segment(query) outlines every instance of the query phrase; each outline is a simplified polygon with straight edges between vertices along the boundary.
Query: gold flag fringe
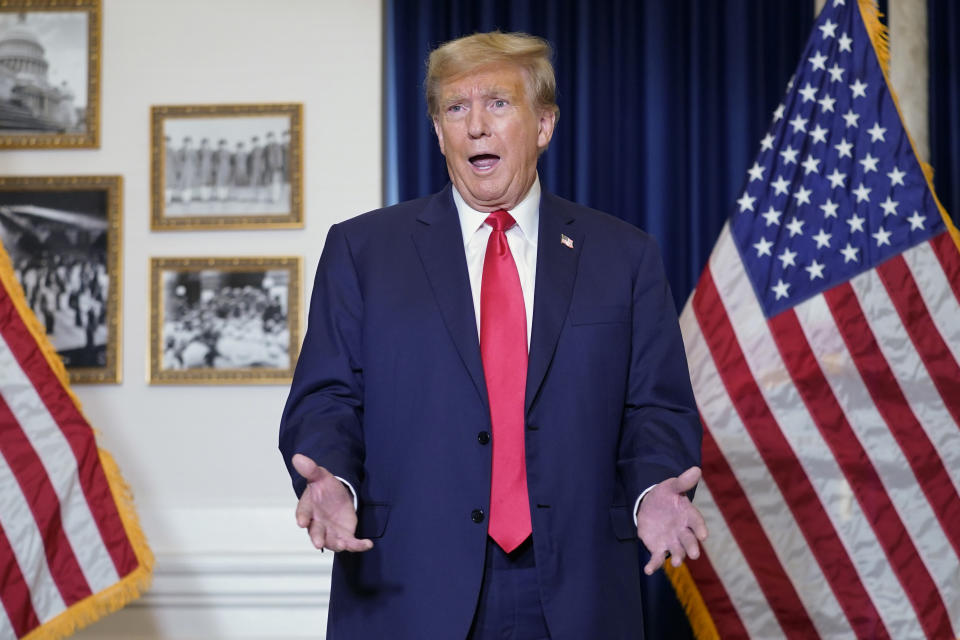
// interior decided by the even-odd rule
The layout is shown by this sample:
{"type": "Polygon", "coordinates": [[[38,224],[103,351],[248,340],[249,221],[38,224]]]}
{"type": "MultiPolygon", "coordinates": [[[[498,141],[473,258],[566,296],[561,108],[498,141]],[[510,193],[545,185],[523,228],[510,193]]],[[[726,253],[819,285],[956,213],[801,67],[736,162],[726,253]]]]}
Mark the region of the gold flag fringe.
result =
{"type": "Polygon", "coordinates": [[[892,86],[889,76],[889,64],[890,60],[889,43],[889,36],[887,27],[880,22],[881,15],[876,0],[857,0],[864,23],[880,64],[884,79],[913,152],[923,171],[924,176],[942,219],[956,246],[960,251],[960,232],[954,224],[936,194],[933,183],[934,169],[930,164],[922,160],[917,152],[916,145],[908,129],[900,106],[898,97],[892,86]]]}
{"type": "Polygon", "coordinates": [[[683,564],[679,567],[674,567],[668,560],[664,565],[665,571],[685,611],[692,630],[697,640],[719,640],[719,634],[699,591],[687,567],[683,564]]]}
{"type": "MultiPolygon", "coordinates": [[[[105,449],[98,447],[99,458],[124,528],[138,561],[138,567],[109,587],[76,603],[57,616],[45,622],[25,636],[22,640],[59,640],[119,609],[140,596],[150,587],[154,558],[141,528],[134,506],[132,494],[112,456],[105,449]]],[[[19,315],[60,384],[78,410],[83,415],[81,403],[70,387],[65,367],[49,340],[39,320],[28,305],[22,288],[14,273],[10,260],[4,248],[0,245],[0,281],[19,315]]]]}

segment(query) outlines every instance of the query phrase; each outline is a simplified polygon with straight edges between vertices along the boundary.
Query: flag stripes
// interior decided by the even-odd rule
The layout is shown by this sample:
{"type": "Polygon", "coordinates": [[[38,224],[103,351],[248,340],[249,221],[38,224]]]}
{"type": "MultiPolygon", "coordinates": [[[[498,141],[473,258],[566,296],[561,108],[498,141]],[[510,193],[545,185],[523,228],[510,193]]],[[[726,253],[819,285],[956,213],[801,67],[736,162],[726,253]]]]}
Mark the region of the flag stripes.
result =
{"type": "MultiPolygon", "coordinates": [[[[13,376],[5,387],[0,387],[0,394],[7,398],[16,394],[26,394],[36,399],[36,405],[31,407],[31,412],[35,415],[47,412],[51,418],[38,420],[50,429],[46,434],[35,436],[39,440],[49,441],[51,454],[59,458],[58,463],[76,469],[76,476],[87,505],[118,576],[125,576],[135,569],[139,564],[125,531],[98,456],[92,431],[74,403],[64,401],[59,381],[45,359],[38,357],[32,346],[32,337],[14,308],[10,297],[5,297],[0,300],[0,316],[3,320],[3,341],[19,367],[6,368],[5,377],[13,376]],[[60,440],[65,438],[73,459],[68,458],[60,440]],[[20,381],[15,378],[18,371],[22,373],[20,381]]],[[[47,469],[58,467],[51,465],[47,469]]]]}
{"type": "MultiPolygon", "coordinates": [[[[960,497],[937,452],[899,387],[859,306],[851,285],[845,283],[823,294],[830,314],[836,319],[835,329],[840,333],[848,351],[842,354],[855,365],[869,398],[859,398],[857,404],[863,407],[875,406],[880,416],[868,416],[867,425],[887,424],[895,442],[890,442],[886,430],[872,427],[858,436],[871,448],[871,458],[885,457],[881,469],[900,471],[898,449],[902,452],[926,498],[922,500],[917,496],[909,495],[901,513],[922,505],[931,507],[940,526],[956,552],[950,560],[956,565],[960,551],[960,530],[947,526],[960,521],[960,497]]],[[[930,525],[929,518],[906,515],[906,523],[921,527],[930,525]]],[[[908,486],[910,478],[898,477],[884,482],[885,487],[908,486]]],[[[850,389],[842,380],[830,385],[846,387],[841,391],[860,393],[860,388],[850,389]]],[[[818,359],[822,364],[828,354],[817,353],[818,359]]],[[[837,393],[838,398],[846,397],[844,393],[837,393]]]]}
{"type": "MultiPolygon", "coordinates": [[[[877,340],[900,324],[890,299],[918,290],[907,264],[943,265],[936,248],[946,233],[908,251],[893,293],[874,270],[865,273],[766,321],[758,309],[727,227],[680,321],[705,430],[703,455],[704,485],[710,489],[696,498],[712,532],[703,549],[713,565],[698,573],[692,562],[690,571],[719,631],[742,635],[725,602],[730,602],[750,636],[955,637],[960,625],[960,566],[957,549],[960,516],[957,490],[958,426],[926,372],[926,364],[913,341],[899,329],[902,340],[877,340]],[[732,587],[725,577],[731,547],[757,552],[756,543],[743,527],[765,532],[779,559],[769,565],[764,549],[762,570],[746,557],[740,570],[755,574],[756,592],[732,587]],[[816,632],[784,621],[782,592],[774,598],[762,582],[787,574],[816,632]],[[825,594],[845,613],[845,633],[829,615],[829,607],[811,606],[809,594],[825,594]],[[773,518],[761,505],[771,497],[784,500],[796,524],[773,518]],[[755,627],[757,592],[781,629],[755,627]],[[745,459],[753,448],[744,446],[744,435],[756,443],[755,453],[770,475],[758,474],[745,459]],[[802,575],[792,568],[810,553],[822,571],[802,575]],[[803,532],[804,543],[776,544],[792,526],[803,532]],[[729,486],[742,486],[742,494],[732,495],[729,486]],[[940,398],[942,404],[929,403],[931,394],[940,398]],[[887,314],[877,313],[886,298],[887,314]],[[717,534],[718,518],[727,532],[717,534]],[[915,413],[910,402],[923,404],[915,413]]],[[[935,331],[929,313],[927,331],[935,331]]],[[[949,276],[940,268],[940,281],[949,276]]]]}
{"type": "Polygon", "coordinates": [[[0,638],[7,638],[12,636],[7,631],[7,625],[15,638],[21,637],[31,630],[39,625],[39,619],[31,601],[31,593],[3,527],[0,521],[0,582],[6,586],[0,593],[0,638]]]}

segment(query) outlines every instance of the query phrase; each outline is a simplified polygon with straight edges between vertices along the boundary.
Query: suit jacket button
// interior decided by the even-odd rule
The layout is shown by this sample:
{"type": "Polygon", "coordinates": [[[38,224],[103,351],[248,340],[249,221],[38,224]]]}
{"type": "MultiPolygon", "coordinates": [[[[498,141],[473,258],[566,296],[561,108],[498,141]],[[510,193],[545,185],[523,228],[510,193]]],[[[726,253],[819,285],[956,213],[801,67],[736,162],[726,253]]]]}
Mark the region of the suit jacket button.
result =
{"type": "Polygon", "coordinates": [[[479,432],[477,437],[480,444],[485,445],[489,443],[490,439],[490,433],[486,431],[479,432]]]}
{"type": "Polygon", "coordinates": [[[481,509],[474,509],[471,514],[471,519],[473,522],[478,524],[483,522],[485,517],[484,511],[481,509]]]}

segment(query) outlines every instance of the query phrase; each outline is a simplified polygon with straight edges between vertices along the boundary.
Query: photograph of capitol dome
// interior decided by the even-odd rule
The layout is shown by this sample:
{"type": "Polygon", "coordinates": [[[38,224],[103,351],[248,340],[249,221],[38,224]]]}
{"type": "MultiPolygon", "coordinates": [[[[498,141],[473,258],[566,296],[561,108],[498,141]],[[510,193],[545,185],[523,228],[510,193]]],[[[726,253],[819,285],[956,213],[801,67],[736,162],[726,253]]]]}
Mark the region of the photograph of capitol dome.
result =
{"type": "MultiPolygon", "coordinates": [[[[97,146],[97,106],[99,59],[99,3],[80,3],[80,9],[60,10],[54,1],[49,9],[23,11],[7,9],[0,11],[0,147],[84,147],[97,146]]],[[[32,10],[40,3],[31,3],[32,10]]]]}

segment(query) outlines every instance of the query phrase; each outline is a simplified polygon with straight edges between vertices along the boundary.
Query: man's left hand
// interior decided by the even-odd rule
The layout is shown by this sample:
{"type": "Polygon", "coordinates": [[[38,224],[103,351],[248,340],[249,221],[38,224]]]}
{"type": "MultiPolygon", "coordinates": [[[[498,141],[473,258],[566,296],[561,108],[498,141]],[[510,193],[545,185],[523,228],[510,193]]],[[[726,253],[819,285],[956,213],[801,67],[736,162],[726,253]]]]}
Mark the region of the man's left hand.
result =
{"type": "Polygon", "coordinates": [[[644,496],[637,513],[637,533],[652,555],[643,572],[650,576],[662,566],[669,554],[673,566],[678,567],[687,556],[694,560],[700,556],[699,543],[707,538],[707,530],[703,517],[686,496],[686,492],[695,487],[701,478],[700,467],[691,467],[679,476],[659,483],[644,496]]]}

